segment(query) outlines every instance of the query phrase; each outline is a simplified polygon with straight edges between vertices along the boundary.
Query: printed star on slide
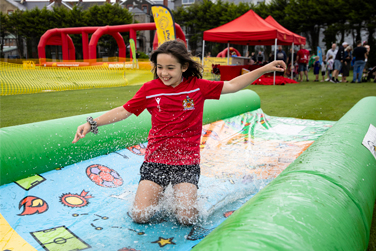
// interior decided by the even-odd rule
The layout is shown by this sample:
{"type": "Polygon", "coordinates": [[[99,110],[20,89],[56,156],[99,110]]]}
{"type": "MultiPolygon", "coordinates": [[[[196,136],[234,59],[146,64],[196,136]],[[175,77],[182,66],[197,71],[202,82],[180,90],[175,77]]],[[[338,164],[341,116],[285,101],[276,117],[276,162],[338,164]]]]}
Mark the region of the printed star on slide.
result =
{"type": "Polygon", "coordinates": [[[168,244],[175,244],[173,245],[177,244],[173,242],[172,241],[174,237],[166,239],[165,239],[161,237],[159,237],[159,240],[152,242],[150,243],[158,243],[160,247],[163,247],[168,244]]]}

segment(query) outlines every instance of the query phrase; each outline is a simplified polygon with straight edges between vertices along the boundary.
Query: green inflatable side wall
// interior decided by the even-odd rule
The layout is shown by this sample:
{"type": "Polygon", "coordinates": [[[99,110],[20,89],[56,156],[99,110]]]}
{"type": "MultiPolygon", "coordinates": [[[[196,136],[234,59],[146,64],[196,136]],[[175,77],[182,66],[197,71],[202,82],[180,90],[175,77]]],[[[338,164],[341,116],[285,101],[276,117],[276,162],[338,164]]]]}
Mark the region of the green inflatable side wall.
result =
{"type": "MultiPolygon", "coordinates": [[[[5,184],[40,173],[62,167],[84,160],[119,150],[146,141],[148,133],[151,127],[151,122],[150,115],[146,110],[138,117],[132,116],[125,120],[117,123],[104,126],[99,128],[99,133],[95,135],[91,133],[75,144],[71,143],[74,135],[78,126],[86,121],[87,116],[97,117],[105,112],[101,112],[22,125],[3,128],[0,129],[0,135],[1,139],[0,144],[1,153],[0,178],[0,185],[5,184]]],[[[237,93],[224,95],[218,100],[206,100],[203,118],[204,124],[237,115],[260,108],[260,98],[255,92],[248,90],[244,90],[237,93]]]]}
{"type": "Polygon", "coordinates": [[[312,145],[284,171],[266,187],[245,204],[198,244],[193,250],[319,250],[366,250],[368,245],[372,215],[376,194],[376,160],[369,150],[363,146],[362,142],[370,124],[376,125],[376,97],[369,97],[361,100],[330,129],[312,145]]]}

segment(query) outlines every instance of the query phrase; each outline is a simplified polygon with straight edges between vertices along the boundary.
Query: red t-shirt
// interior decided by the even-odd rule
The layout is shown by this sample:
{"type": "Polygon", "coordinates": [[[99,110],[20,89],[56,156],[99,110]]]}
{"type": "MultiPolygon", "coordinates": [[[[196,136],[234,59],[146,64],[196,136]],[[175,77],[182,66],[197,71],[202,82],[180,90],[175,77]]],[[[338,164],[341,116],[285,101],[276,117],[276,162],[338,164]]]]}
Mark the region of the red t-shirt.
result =
{"type": "Polygon", "coordinates": [[[200,140],[202,129],[202,120],[204,103],[205,99],[219,99],[223,86],[224,81],[210,81],[193,77],[186,79],[176,87],[166,86],[159,78],[146,83],[142,86],[132,99],[122,106],[129,112],[137,116],[146,108],[151,115],[152,125],[148,138],[148,143],[145,155],[145,162],[150,162],[174,165],[191,165],[200,163],[200,140]]]}
{"type": "Polygon", "coordinates": [[[299,56],[298,63],[306,64],[308,63],[310,54],[308,50],[304,49],[300,49],[297,53],[298,58],[299,56]]]}

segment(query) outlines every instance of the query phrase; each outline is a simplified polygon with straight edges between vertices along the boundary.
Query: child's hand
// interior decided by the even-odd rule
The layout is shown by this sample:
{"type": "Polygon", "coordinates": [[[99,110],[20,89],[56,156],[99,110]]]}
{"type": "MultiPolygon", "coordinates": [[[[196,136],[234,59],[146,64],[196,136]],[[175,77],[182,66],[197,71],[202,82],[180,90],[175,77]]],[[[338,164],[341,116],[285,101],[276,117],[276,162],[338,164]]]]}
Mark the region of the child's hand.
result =
{"type": "Polygon", "coordinates": [[[91,126],[88,122],[86,123],[81,125],[77,128],[77,132],[76,133],[73,141],[72,142],[72,143],[76,143],[79,139],[84,138],[87,133],[90,132],[91,128],[91,126]]]}
{"type": "Polygon", "coordinates": [[[273,71],[281,72],[285,71],[286,67],[286,63],[285,65],[284,61],[280,60],[275,60],[277,61],[272,61],[272,62],[266,65],[265,64],[266,72],[264,73],[275,72],[273,71]]]}

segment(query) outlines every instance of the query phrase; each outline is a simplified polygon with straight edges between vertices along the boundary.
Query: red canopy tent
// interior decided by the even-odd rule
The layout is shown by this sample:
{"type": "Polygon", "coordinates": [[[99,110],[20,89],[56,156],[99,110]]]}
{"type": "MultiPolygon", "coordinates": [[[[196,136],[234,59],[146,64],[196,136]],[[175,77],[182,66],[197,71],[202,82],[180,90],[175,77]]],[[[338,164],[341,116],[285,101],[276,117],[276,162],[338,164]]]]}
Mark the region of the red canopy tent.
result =
{"type": "MultiPolygon", "coordinates": [[[[205,49],[205,41],[208,41],[222,43],[227,43],[229,48],[230,43],[234,44],[249,45],[273,45],[277,46],[277,42],[282,45],[291,45],[294,39],[294,36],[276,28],[257,15],[253,10],[249,10],[247,13],[228,23],[204,32],[203,35],[203,43],[202,62],[204,62],[205,49]]],[[[275,59],[276,57],[276,49],[275,51],[275,59]]],[[[228,57],[229,59],[229,52],[228,57]]]]}
{"type": "Polygon", "coordinates": [[[267,22],[259,16],[252,10],[251,10],[234,20],[228,23],[218,27],[210,30],[204,31],[203,38],[204,41],[208,41],[222,43],[229,43],[245,45],[274,45],[277,38],[279,44],[288,45],[292,43],[294,38],[292,34],[289,34],[281,30],[279,30],[275,27],[267,22]]]}
{"type": "Polygon", "coordinates": [[[284,32],[288,34],[293,36],[293,42],[295,45],[306,44],[306,38],[301,36],[297,34],[292,32],[281,25],[271,16],[268,16],[265,20],[265,21],[279,30],[284,32]]]}
{"type": "MultiPolygon", "coordinates": [[[[268,16],[265,20],[267,22],[278,29],[293,36],[294,39],[293,40],[292,47],[294,47],[294,45],[306,44],[306,38],[299,35],[290,31],[278,23],[272,16],[268,16]]],[[[292,53],[292,63],[290,64],[294,65],[293,59],[295,58],[293,56],[294,52],[293,50],[292,53]]],[[[293,78],[293,73],[291,70],[291,78],[293,78]]]]}

